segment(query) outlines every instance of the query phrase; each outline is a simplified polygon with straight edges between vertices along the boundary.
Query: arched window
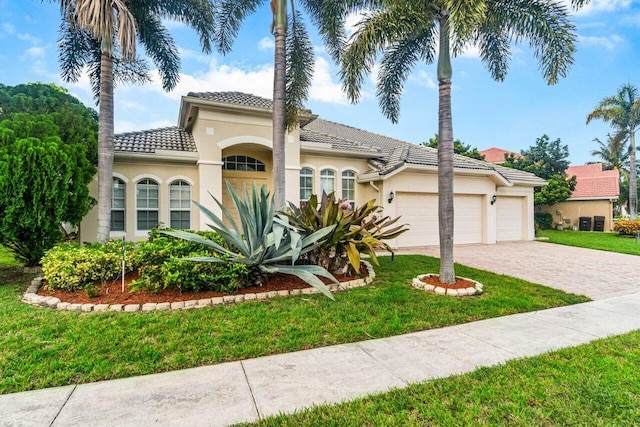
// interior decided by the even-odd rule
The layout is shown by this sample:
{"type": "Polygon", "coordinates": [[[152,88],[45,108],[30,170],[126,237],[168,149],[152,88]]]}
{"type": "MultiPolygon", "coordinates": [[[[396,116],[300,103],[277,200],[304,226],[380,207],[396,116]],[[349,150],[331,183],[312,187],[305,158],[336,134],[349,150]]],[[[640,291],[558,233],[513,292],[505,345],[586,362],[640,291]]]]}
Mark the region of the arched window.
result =
{"type": "Polygon", "coordinates": [[[181,179],[170,184],[170,227],[176,229],[190,229],[191,227],[190,221],[191,209],[191,188],[189,184],[181,179]]]}
{"type": "Polygon", "coordinates": [[[303,168],[300,172],[300,201],[307,201],[313,193],[313,170],[309,168],[303,168]]]}
{"type": "Polygon", "coordinates": [[[159,220],[159,184],[151,179],[143,179],[136,184],[136,200],[137,222],[137,230],[145,231],[149,230],[158,224],[159,220]]]}
{"type": "Polygon", "coordinates": [[[320,172],[320,189],[323,193],[329,194],[335,191],[335,172],[329,169],[325,169],[320,172]]]}
{"type": "Polygon", "coordinates": [[[351,205],[351,209],[354,210],[355,206],[355,187],[356,173],[352,171],[343,171],[342,174],[342,199],[347,199],[351,205]]]}
{"type": "Polygon", "coordinates": [[[111,208],[111,219],[110,230],[113,232],[125,232],[126,202],[126,185],[123,180],[114,177],[112,183],[111,208]]]}
{"type": "Polygon", "coordinates": [[[266,170],[265,164],[261,161],[252,157],[246,156],[236,155],[238,156],[230,156],[223,158],[223,170],[251,171],[260,172],[265,172],[266,170]]]}

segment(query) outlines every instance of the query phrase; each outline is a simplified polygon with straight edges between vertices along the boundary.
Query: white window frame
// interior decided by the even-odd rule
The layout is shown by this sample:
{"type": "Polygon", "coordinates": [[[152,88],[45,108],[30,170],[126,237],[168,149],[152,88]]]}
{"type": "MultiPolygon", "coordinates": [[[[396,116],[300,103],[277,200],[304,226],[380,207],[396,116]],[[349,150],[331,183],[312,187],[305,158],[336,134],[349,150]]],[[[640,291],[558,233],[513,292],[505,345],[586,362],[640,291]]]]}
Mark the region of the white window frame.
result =
{"type": "Polygon", "coordinates": [[[356,183],[357,173],[352,170],[346,170],[341,172],[341,189],[342,199],[345,199],[349,201],[352,210],[355,210],[356,190],[356,183]],[[351,182],[352,188],[350,189],[345,188],[345,181],[351,182]],[[351,197],[349,197],[349,194],[345,194],[347,190],[352,192],[351,197]]]}
{"type": "MultiPolygon", "coordinates": [[[[336,183],[336,171],[332,169],[327,168],[320,170],[320,187],[319,191],[328,194],[335,193],[336,183]],[[330,191],[326,191],[324,182],[330,179],[332,182],[332,187],[330,191]]],[[[319,197],[323,197],[320,194],[319,197]]]]}
{"type": "MultiPolygon", "coordinates": [[[[151,212],[156,211],[158,215],[158,219],[156,225],[160,223],[160,183],[152,178],[145,177],[136,182],[136,231],[143,232],[147,232],[152,228],[139,229],[139,216],[141,212],[151,212]],[[147,192],[147,199],[146,197],[147,206],[143,207],[139,206],[138,186],[145,182],[146,180],[147,184],[152,183],[157,186],[158,193],[157,204],[157,208],[152,208],[148,207],[149,202],[150,200],[147,192]]],[[[147,226],[149,221],[147,217],[147,226]]]]}
{"type": "MultiPolygon", "coordinates": [[[[169,184],[169,225],[171,228],[182,229],[191,229],[191,209],[192,187],[190,183],[183,179],[179,179],[174,181],[169,184]],[[172,212],[188,212],[189,220],[189,226],[185,228],[176,228],[173,223],[172,216],[172,212]],[[179,190],[179,198],[175,200],[172,196],[172,187],[178,186],[179,190]],[[182,188],[186,186],[189,190],[189,195],[185,201],[182,197],[182,188]],[[175,201],[179,202],[180,207],[173,207],[171,203],[175,201]],[[184,207],[184,202],[186,202],[186,207],[184,207]]],[[[184,220],[180,219],[181,223],[184,220]]]]}
{"type": "Polygon", "coordinates": [[[110,235],[122,235],[126,233],[126,228],[127,224],[126,217],[126,188],[127,184],[125,180],[119,177],[114,176],[112,179],[111,207],[110,235]],[[123,190],[123,195],[121,199],[123,202],[123,208],[114,208],[114,197],[115,193],[114,189],[114,185],[116,182],[121,183],[123,190]],[[123,230],[113,230],[113,211],[123,212],[123,230]]]}
{"type": "Polygon", "coordinates": [[[307,167],[303,167],[300,171],[300,201],[308,201],[309,198],[313,194],[314,188],[314,169],[307,167]],[[308,179],[310,178],[310,187],[303,187],[302,182],[303,178],[308,179]],[[302,190],[303,192],[303,188],[309,191],[309,197],[303,197],[302,190]]]}

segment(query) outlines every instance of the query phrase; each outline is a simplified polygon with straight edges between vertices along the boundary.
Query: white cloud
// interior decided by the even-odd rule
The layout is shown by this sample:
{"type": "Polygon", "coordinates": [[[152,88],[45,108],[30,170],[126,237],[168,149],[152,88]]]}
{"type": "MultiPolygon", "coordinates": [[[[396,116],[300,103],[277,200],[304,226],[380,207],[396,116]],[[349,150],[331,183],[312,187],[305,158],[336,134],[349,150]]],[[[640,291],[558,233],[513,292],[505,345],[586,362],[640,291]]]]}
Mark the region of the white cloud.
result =
{"type": "MultiPolygon", "coordinates": [[[[633,0],[592,0],[590,3],[584,6],[575,13],[577,15],[585,15],[598,12],[612,12],[621,10],[629,8],[633,0]]],[[[569,8],[571,8],[571,0],[563,0],[563,3],[569,8]]]]}
{"type": "Polygon", "coordinates": [[[44,48],[40,47],[31,47],[24,52],[21,57],[22,60],[35,60],[44,59],[45,57],[45,52],[44,48]]]}
{"type": "Polygon", "coordinates": [[[424,70],[418,70],[412,74],[409,80],[415,82],[419,85],[427,88],[434,89],[438,88],[435,77],[432,73],[427,72],[424,70]]]}
{"type": "Polygon", "coordinates": [[[264,51],[270,51],[274,50],[275,44],[274,39],[271,37],[264,37],[259,41],[258,46],[259,50],[264,51]]]}
{"type": "Polygon", "coordinates": [[[616,48],[616,46],[625,41],[621,36],[613,35],[608,36],[585,36],[579,35],[578,39],[580,43],[586,46],[603,47],[608,50],[612,50],[616,48]]]}
{"type": "Polygon", "coordinates": [[[357,13],[352,13],[347,16],[345,20],[344,25],[347,37],[351,37],[355,33],[357,29],[357,25],[361,20],[364,16],[362,12],[355,12],[357,13]]]}
{"type": "Polygon", "coordinates": [[[124,108],[123,109],[141,112],[148,110],[146,106],[138,102],[125,100],[121,100],[123,101],[117,101],[120,107],[124,108]]]}
{"type": "Polygon", "coordinates": [[[476,45],[469,45],[464,47],[462,51],[459,55],[459,57],[465,58],[478,59],[480,58],[480,50],[478,46],[476,45]]]}
{"type": "Polygon", "coordinates": [[[3,23],[2,25],[3,31],[7,34],[14,34],[16,31],[14,25],[13,25],[9,23],[3,23]]]}
{"type": "Polygon", "coordinates": [[[23,41],[26,41],[32,44],[37,45],[41,44],[41,40],[38,38],[28,33],[19,33],[18,35],[17,33],[17,38],[23,41]]]}
{"type": "Polygon", "coordinates": [[[114,124],[114,131],[116,134],[119,133],[138,131],[146,129],[156,129],[163,128],[176,125],[176,123],[168,120],[157,120],[146,122],[140,122],[126,121],[116,120],[114,124]]]}
{"type": "Polygon", "coordinates": [[[340,83],[334,82],[329,62],[324,57],[316,57],[314,77],[313,76],[312,86],[310,90],[310,98],[317,101],[328,103],[339,104],[345,105],[349,103],[342,91],[340,83]]]}
{"type": "Polygon", "coordinates": [[[177,100],[182,96],[192,91],[200,92],[207,91],[239,91],[265,97],[271,98],[273,89],[273,65],[267,64],[247,69],[226,65],[219,65],[215,58],[210,61],[208,71],[191,75],[182,73],[179,82],[174,90],[168,93],[163,91],[157,71],[152,72],[152,82],[140,89],[158,92],[169,98],[177,100]]]}

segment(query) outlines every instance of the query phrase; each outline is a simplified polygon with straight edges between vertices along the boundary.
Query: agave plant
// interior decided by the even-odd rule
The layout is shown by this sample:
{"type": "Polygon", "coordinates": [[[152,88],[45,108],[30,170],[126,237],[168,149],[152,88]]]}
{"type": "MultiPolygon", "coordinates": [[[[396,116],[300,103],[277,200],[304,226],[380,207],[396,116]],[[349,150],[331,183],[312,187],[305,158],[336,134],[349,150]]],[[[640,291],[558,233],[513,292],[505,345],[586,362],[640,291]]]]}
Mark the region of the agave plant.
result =
{"type": "Polygon", "coordinates": [[[329,227],[310,233],[302,233],[295,227],[290,224],[287,216],[276,214],[273,201],[265,185],[259,191],[254,184],[250,193],[247,189],[243,198],[239,197],[228,181],[226,184],[238,213],[240,224],[235,221],[229,211],[213,196],[229,226],[218,216],[198,202],[193,203],[214,223],[207,225],[221,236],[228,248],[197,234],[183,231],[163,231],[165,234],[209,246],[215,252],[225,256],[221,258],[207,257],[185,258],[189,261],[223,263],[232,262],[245,264],[254,282],[261,283],[265,280],[268,274],[281,273],[295,275],[333,300],[333,296],[328,287],[316,276],[322,276],[337,284],[335,277],[324,268],[317,265],[296,265],[295,262],[306,253],[315,249],[327,235],[331,233],[334,227],[329,227]]]}
{"type": "Polygon", "coordinates": [[[310,264],[318,264],[333,273],[346,273],[351,270],[357,274],[360,270],[361,254],[367,254],[375,265],[379,264],[374,250],[382,248],[390,252],[393,257],[394,251],[384,240],[394,239],[409,229],[405,225],[394,225],[400,217],[392,219],[388,216],[381,215],[382,208],[375,205],[375,198],[352,211],[349,202],[345,200],[337,201],[334,193],[327,194],[323,192],[321,203],[319,205],[317,195],[312,195],[304,206],[298,207],[289,202],[289,210],[283,214],[289,218],[290,224],[310,235],[326,228],[333,228],[327,238],[320,242],[315,249],[309,251],[305,257],[310,264]]]}

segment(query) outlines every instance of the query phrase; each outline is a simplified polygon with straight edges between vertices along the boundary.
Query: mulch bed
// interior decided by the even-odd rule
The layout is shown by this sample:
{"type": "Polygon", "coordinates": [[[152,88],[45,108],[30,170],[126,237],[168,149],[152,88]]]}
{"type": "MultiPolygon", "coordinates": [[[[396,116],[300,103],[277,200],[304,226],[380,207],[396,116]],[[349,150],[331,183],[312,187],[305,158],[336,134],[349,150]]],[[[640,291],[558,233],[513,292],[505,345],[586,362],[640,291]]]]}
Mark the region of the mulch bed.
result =
{"type": "MultiPolygon", "coordinates": [[[[175,288],[161,290],[156,295],[143,290],[131,292],[130,283],[139,277],[137,272],[133,272],[126,275],[125,280],[125,291],[122,293],[122,280],[118,280],[97,285],[96,290],[100,289],[97,296],[90,298],[85,290],[70,292],[59,290],[52,291],[46,290],[43,284],[37,295],[57,297],[62,301],[74,304],[134,304],[176,302],[219,297],[227,295],[233,295],[308,288],[308,284],[295,276],[279,273],[270,275],[268,280],[261,286],[254,286],[243,288],[232,294],[209,291],[193,292],[181,292],[175,288]]],[[[357,276],[335,275],[336,279],[341,282],[357,279],[357,276]]],[[[366,277],[368,273],[366,267],[361,265],[361,277],[366,277]]],[[[329,283],[329,280],[321,277],[322,282],[329,283]]]]}
{"type": "Polygon", "coordinates": [[[447,284],[440,282],[439,277],[437,276],[428,276],[420,279],[423,282],[437,287],[441,287],[447,289],[455,289],[472,288],[476,286],[476,283],[462,278],[456,277],[456,282],[453,284],[447,284]]]}

